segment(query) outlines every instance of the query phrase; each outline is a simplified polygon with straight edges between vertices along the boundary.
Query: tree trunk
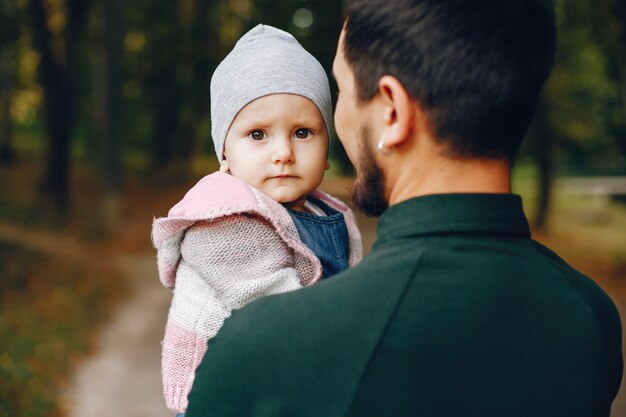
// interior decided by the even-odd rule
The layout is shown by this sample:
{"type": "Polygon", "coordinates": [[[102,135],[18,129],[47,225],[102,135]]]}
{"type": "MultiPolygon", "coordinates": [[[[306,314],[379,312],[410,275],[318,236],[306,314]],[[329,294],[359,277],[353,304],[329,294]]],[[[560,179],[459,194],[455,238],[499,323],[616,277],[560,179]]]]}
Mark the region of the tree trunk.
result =
{"type": "Polygon", "coordinates": [[[106,116],[106,126],[105,175],[105,188],[108,193],[119,194],[120,188],[120,156],[121,128],[120,118],[121,114],[121,80],[120,67],[122,52],[122,0],[108,0],[106,11],[106,100],[105,108],[106,116]]]}
{"type": "Polygon", "coordinates": [[[17,77],[18,55],[17,45],[20,34],[20,25],[21,21],[19,11],[19,7],[16,0],[0,0],[0,165],[11,165],[15,159],[15,153],[13,147],[13,124],[11,116],[11,101],[13,97],[15,89],[17,77]]]}
{"type": "Polygon", "coordinates": [[[104,156],[106,152],[106,128],[107,124],[106,113],[107,98],[106,97],[107,87],[106,41],[105,37],[106,25],[105,19],[100,18],[105,14],[107,4],[103,2],[94,3],[94,5],[85,35],[90,45],[87,52],[87,57],[89,68],[89,83],[90,91],[89,114],[85,133],[86,145],[90,151],[85,155],[87,163],[100,167],[100,172],[104,172],[104,156]]]}
{"type": "Polygon", "coordinates": [[[46,96],[44,100],[46,125],[48,130],[48,145],[45,174],[42,184],[42,193],[45,200],[51,198],[59,214],[64,215],[69,205],[69,145],[70,125],[72,117],[73,98],[68,81],[64,76],[54,77],[58,80],[55,87],[50,84],[45,88],[46,96]]]}
{"type": "Polygon", "coordinates": [[[11,108],[12,86],[8,85],[0,85],[0,165],[9,166],[15,162],[15,153],[13,147],[13,126],[11,116],[11,108]]]}
{"type": "Polygon", "coordinates": [[[48,28],[48,15],[42,0],[30,0],[28,8],[32,22],[34,45],[41,57],[39,74],[41,84],[45,92],[43,103],[44,109],[44,117],[47,129],[48,143],[45,174],[42,184],[42,196],[44,200],[52,200],[58,215],[64,216],[69,206],[69,167],[70,161],[69,148],[71,129],[74,121],[75,105],[75,78],[73,72],[76,67],[75,60],[79,34],[90,2],[89,0],[69,0],[66,12],[67,23],[64,36],[64,57],[58,57],[53,54],[51,45],[53,36],[48,28]]]}
{"type": "Polygon", "coordinates": [[[106,28],[105,32],[106,44],[106,91],[105,118],[106,122],[104,172],[104,188],[105,192],[104,211],[104,224],[110,230],[116,228],[119,215],[120,199],[120,185],[121,179],[120,158],[121,126],[120,119],[121,93],[120,66],[122,51],[122,5],[121,0],[108,0],[106,10],[106,28]]]}
{"type": "MultiPolygon", "coordinates": [[[[179,99],[178,94],[175,90],[176,85],[171,85],[173,79],[164,82],[163,89],[159,94],[157,103],[156,122],[153,138],[153,157],[152,159],[153,169],[156,173],[161,172],[169,167],[173,161],[174,149],[174,140],[179,128],[179,99]]],[[[169,74],[173,77],[175,72],[169,74]]],[[[162,77],[163,80],[170,77],[162,77]]]]}
{"type": "Polygon", "coordinates": [[[180,146],[180,155],[185,166],[192,167],[191,161],[199,138],[200,127],[204,118],[209,114],[209,96],[210,72],[206,69],[211,67],[215,50],[215,42],[217,35],[213,26],[207,23],[212,3],[202,0],[193,1],[191,14],[193,17],[188,25],[189,30],[186,36],[191,41],[186,58],[186,65],[193,69],[193,76],[188,85],[187,90],[191,97],[185,110],[188,117],[183,118],[181,123],[180,146]]]}
{"type": "Polygon", "coordinates": [[[19,37],[19,30],[14,22],[17,21],[17,6],[15,1],[9,1],[4,4],[0,11],[0,23],[3,27],[0,30],[0,145],[0,165],[10,165],[14,162],[15,154],[13,147],[11,108],[11,102],[15,89],[17,66],[17,49],[16,42],[19,37]]]}
{"type": "Polygon", "coordinates": [[[182,2],[164,2],[159,8],[161,23],[164,29],[152,40],[159,45],[158,59],[155,59],[151,79],[151,84],[157,91],[154,101],[154,108],[155,122],[152,137],[152,150],[151,161],[153,173],[159,176],[170,172],[176,157],[180,155],[178,144],[181,133],[181,109],[184,84],[179,77],[181,68],[185,68],[185,51],[188,47],[183,35],[184,30],[180,21],[182,2]]]}

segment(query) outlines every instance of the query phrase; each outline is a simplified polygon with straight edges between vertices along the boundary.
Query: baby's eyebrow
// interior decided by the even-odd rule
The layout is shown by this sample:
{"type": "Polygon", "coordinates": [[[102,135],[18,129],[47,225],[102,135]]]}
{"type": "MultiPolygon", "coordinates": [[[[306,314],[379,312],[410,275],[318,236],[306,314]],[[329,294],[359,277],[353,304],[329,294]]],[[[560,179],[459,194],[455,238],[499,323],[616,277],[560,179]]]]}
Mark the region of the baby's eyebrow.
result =
{"type": "Polygon", "coordinates": [[[264,125],[269,123],[267,117],[265,117],[258,115],[252,115],[252,116],[243,119],[236,121],[240,124],[247,125],[264,125]]]}

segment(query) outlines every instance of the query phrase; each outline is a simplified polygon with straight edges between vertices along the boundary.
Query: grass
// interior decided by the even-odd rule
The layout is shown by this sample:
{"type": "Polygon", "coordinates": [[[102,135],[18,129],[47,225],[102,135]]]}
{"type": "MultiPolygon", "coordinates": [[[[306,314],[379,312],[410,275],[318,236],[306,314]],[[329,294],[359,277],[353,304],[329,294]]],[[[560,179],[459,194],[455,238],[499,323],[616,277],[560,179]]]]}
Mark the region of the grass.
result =
{"type": "Polygon", "coordinates": [[[64,412],[58,402],[59,387],[63,386],[73,363],[88,352],[96,326],[104,319],[114,303],[121,295],[121,287],[107,283],[112,277],[104,271],[99,273],[19,248],[5,242],[0,242],[0,334],[2,346],[0,360],[0,416],[47,417],[63,416],[64,412]]]}

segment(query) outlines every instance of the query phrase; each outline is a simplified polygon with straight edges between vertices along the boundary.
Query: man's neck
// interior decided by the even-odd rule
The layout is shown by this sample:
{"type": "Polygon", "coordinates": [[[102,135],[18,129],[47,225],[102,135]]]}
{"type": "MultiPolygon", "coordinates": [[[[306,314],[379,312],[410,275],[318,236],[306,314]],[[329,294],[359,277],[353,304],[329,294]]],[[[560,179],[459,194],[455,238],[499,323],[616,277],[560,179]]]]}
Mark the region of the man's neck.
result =
{"type": "Polygon", "coordinates": [[[390,206],[415,197],[432,194],[463,193],[511,193],[510,176],[510,165],[506,161],[482,159],[452,159],[444,157],[436,157],[422,163],[411,165],[416,168],[412,170],[400,170],[388,173],[388,181],[386,189],[389,190],[388,199],[390,206]]]}

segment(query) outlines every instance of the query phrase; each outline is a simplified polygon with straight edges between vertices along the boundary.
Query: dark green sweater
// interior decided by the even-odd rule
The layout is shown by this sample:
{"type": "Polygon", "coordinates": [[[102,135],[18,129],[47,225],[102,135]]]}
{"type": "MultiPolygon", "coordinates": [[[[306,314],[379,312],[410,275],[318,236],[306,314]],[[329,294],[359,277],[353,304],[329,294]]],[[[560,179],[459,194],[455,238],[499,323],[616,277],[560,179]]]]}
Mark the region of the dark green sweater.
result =
{"type": "Polygon", "coordinates": [[[233,314],[210,344],[190,394],[187,417],[262,416],[395,416],[594,417],[609,416],[610,405],[619,388],[622,374],[621,327],[617,310],[606,294],[591,280],[574,270],[549,250],[531,239],[519,196],[503,194],[452,194],[418,197],[389,208],[380,219],[377,238],[372,251],[361,264],[315,286],[288,294],[266,297],[233,314]]]}

